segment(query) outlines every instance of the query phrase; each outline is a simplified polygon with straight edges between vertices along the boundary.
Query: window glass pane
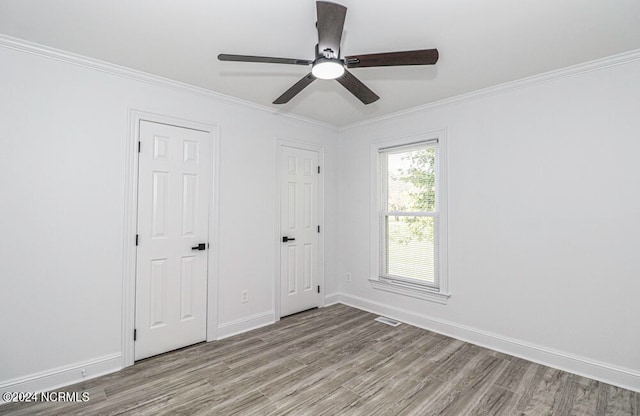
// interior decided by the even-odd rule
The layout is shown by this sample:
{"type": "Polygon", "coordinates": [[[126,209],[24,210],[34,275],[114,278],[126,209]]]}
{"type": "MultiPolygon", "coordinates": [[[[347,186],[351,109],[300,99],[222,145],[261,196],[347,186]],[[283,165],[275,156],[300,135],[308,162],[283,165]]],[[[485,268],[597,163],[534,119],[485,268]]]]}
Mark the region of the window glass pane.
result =
{"type": "Polygon", "coordinates": [[[430,283],[435,283],[435,255],[434,232],[434,217],[398,216],[386,216],[387,254],[386,271],[388,275],[400,276],[419,280],[430,283]]]}
{"type": "Polygon", "coordinates": [[[409,151],[387,154],[387,165],[388,169],[387,178],[387,207],[388,211],[431,212],[435,211],[436,187],[435,174],[436,154],[434,148],[424,148],[409,151]]]}

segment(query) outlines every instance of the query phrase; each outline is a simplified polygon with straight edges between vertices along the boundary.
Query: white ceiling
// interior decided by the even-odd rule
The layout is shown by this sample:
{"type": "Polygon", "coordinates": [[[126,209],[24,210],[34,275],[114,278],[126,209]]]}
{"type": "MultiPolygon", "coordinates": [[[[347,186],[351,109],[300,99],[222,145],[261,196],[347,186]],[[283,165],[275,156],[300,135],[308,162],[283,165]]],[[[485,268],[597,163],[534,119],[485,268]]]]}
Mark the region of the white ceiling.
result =
{"type": "Polygon", "coordinates": [[[0,0],[0,33],[143,71],[272,107],[337,126],[342,126],[517,79],[640,48],[640,0],[630,0],[337,0],[348,7],[342,49],[344,55],[437,47],[441,58],[435,66],[352,69],[353,73],[382,98],[366,107],[335,81],[316,81],[285,106],[275,106],[270,103],[309,71],[304,66],[219,62],[216,55],[223,53],[313,59],[317,34],[315,30],[315,1],[304,0],[0,0]]]}

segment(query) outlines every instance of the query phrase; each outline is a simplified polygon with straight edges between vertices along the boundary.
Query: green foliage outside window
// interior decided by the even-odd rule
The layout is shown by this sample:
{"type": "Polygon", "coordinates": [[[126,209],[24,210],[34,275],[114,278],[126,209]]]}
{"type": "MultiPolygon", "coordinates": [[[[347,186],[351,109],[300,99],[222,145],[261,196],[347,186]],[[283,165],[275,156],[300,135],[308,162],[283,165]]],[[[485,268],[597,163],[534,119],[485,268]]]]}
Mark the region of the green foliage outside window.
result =
{"type": "MultiPolygon", "coordinates": [[[[407,184],[401,192],[402,196],[394,198],[390,194],[389,205],[389,211],[410,212],[434,212],[436,207],[436,192],[435,169],[436,158],[435,149],[429,148],[400,154],[400,166],[394,171],[389,171],[389,178],[390,182],[407,184]]],[[[404,223],[404,227],[395,227],[399,232],[391,232],[390,236],[394,241],[406,245],[413,241],[434,241],[433,228],[434,223],[431,218],[415,216],[396,216],[394,220],[404,223]]]]}

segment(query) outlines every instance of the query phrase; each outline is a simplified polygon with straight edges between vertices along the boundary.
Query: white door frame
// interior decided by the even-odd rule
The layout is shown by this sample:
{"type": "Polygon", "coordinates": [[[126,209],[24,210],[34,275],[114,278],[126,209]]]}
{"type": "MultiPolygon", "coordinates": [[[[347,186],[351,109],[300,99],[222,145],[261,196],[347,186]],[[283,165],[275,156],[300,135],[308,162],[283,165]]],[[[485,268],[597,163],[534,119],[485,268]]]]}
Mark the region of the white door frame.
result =
{"type": "Polygon", "coordinates": [[[281,316],[281,242],[281,192],[282,170],[282,148],[283,146],[318,152],[318,159],[321,170],[318,180],[318,221],[321,228],[318,243],[319,244],[318,265],[319,274],[318,279],[318,283],[321,287],[321,296],[320,307],[325,307],[325,295],[326,291],[325,278],[325,247],[324,206],[325,150],[324,146],[301,141],[284,139],[276,139],[276,154],[274,190],[275,202],[275,230],[277,234],[273,237],[276,242],[274,258],[276,259],[275,269],[274,296],[273,301],[276,321],[280,320],[281,316]]]}
{"type": "Polygon", "coordinates": [[[125,154],[126,158],[125,175],[123,265],[122,332],[122,368],[134,365],[134,344],[133,335],[135,320],[136,247],[135,243],[138,209],[137,205],[138,183],[138,142],[140,121],[147,121],[199,130],[207,132],[212,145],[212,161],[211,184],[209,210],[209,240],[207,280],[207,342],[217,339],[218,309],[218,275],[219,241],[219,203],[218,199],[219,179],[219,131],[217,126],[133,109],[129,109],[129,129],[126,142],[125,154]]]}

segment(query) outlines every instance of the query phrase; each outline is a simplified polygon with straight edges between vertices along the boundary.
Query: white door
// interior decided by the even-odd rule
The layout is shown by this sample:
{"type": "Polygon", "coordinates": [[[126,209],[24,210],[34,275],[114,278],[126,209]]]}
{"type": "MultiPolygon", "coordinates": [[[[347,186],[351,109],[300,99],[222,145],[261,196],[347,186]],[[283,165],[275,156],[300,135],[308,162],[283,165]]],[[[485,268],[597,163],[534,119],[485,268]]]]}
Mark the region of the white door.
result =
{"type": "Polygon", "coordinates": [[[318,279],[319,273],[318,248],[319,236],[318,210],[319,204],[318,173],[318,152],[282,146],[281,207],[281,317],[308,309],[320,306],[321,297],[318,279]]]}
{"type": "Polygon", "coordinates": [[[206,340],[208,224],[211,160],[208,133],[197,130],[144,121],[140,122],[140,136],[137,239],[136,306],[135,327],[136,331],[135,356],[137,360],[206,340]]]}

